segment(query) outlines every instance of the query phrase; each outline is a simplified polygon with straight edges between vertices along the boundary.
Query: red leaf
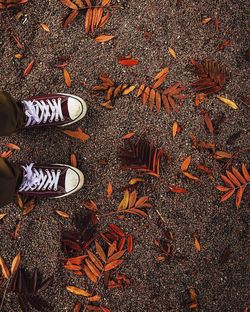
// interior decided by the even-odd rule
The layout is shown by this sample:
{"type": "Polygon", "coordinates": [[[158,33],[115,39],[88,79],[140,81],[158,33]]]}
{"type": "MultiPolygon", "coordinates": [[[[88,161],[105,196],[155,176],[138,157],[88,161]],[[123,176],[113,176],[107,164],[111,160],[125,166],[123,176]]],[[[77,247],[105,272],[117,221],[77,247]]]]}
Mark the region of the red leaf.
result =
{"type": "Polygon", "coordinates": [[[133,66],[137,65],[139,62],[139,60],[135,59],[128,59],[120,58],[119,60],[118,58],[118,63],[121,65],[130,67],[133,66]]]}
{"type": "Polygon", "coordinates": [[[127,246],[128,253],[130,253],[131,254],[133,250],[133,238],[131,234],[129,234],[127,238],[127,242],[128,248],[127,246]]]}
{"type": "Polygon", "coordinates": [[[122,230],[121,228],[114,224],[111,224],[107,227],[111,229],[121,237],[124,237],[125,235],[125,234],[122,230]]]}
{"type": "Polygon", "coordinates": [[[179,193],[184,193],[188,192],[186,189],[175,186],[169,186],[169,188],[172,192],[179,193]]]}
{"type": "Polygon", "coordinates": [[[26,68],[23,73],[23,77],[26,77],[31,71],[33,67],[35,61],[34,60],[30,62],[26,68]]]}
{"type": "Polygon", "coordinates": [[[105,266],[104,271],[108,271],[113,269],[118,266],[122,263],[123,263],[124,260],[115,260],[109,263],[105,266]]]}

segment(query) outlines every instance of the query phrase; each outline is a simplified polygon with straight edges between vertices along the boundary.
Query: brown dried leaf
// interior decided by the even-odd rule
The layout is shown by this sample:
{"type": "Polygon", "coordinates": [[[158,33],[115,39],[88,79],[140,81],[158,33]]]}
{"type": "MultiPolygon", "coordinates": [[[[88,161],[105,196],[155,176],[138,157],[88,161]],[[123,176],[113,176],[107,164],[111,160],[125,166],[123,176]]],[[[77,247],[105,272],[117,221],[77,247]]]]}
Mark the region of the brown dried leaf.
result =
{"type": "Polygon", "coordinates": [[[111,182],[108,183],[107,193],[107,197],[110,198],[111,197],[113,192],[113,188],[111,182]]]}
{"type": "Polygon", "coordinates": [[[84,264],[83,267],[85,273],[90,280],[94,283],[96,283],[98,279],[96,275],[94,274],[93,273],[88,267],[88,266],[84,264]]]}
{"type": "Polygon", "coordinates": [[[93,15],[93,11],[90,7],[87,11],[85,18],[85,33],[89,33],[91,27],[93,15]]]}
{"type": "Polygon", "coordinates": [[[10,273],[9,270],[2,257],[0,255],[0,267],[2,271],[2,273],[4,277],[4,278],[8,279],[10,277],[10,273]]]}
{"type": "Polygon", "coordinates": [[[75,154],[71,154],[70,158],[70,162],[71,166],[75,167],[76,169],[77,167],[77,158],[75,154]]]}
{"type": "Polygon", "coordinates": [[[23,77],[26,77],[31,71],[33,67],[35,61],[33,60],[32,60],[25,69],[23,73],[23,77]]]}
{"type": "Polygon", "coordinates": [[[163,68],[154,78],[154,80],[158,80],[159,79],[163,76],[167,75],[169,72],[169,68],[167,67],[163,68]]]}
{"type": "Polygon", "coordinates": [[[106,263],[106,256],[104,251],[100,244],[96,241],[95,242],[96,250],[98,254],[104,263],[105,261],[106,263]]]}
{"type": "Polygon", "coordinates": [[[195,247],[199,253],[201,251],[201,247],[199,241],[196,237],[194,237],[194,241],[195,247]]]}
{"type": "Polygon", "coordinates": [[[46,24],[42,23],[41,25],[42,29],[46,32],[50,32],[49,26],[46,24]]]}
{"type": "Polygon", "coordinates": [[[183,162],[181,166],[181,170],[184,171],[186,171],[188,168],[190,164],[191,160],[191,156],[188,156],[183,162]]]}
{"type": "Polygon", "coordinates": [[[115,268],[121,264],[121,262],[122,264],[124,260],[115,260],[105,265],[104,271],[109,271],[115,268]]]}
{"type": "Polygon", "coordinates": [[[205,122],[206,125],[210,133],[213,135],[214,131],[214,128],[211,120],[207,111],[204,116],[205,122]]]}
{"type": "Polygon", "coordinates": [[[91,295],[90,293],[80,288],[73,286],[66,286],[66,289],[70,292],[76,295],[80,295],[86,297],[90,297],[91,295]]]}
{"type": "Polygon", "coordinates": [[[176,57],[176,52],[174,50],[174,48],[173,50],[170,46],[168,49],[170,55],[175,59],[176,59],[177,55],[176,57]]]}
{"type": "Polygon", "coordinates": [[[65,67],[63,69],[64,79],[67,86],[67,87],[71,87],[71,78],[69,73],[65,67]]]}
{"type": "Polygon", "coordinates": [[[60,210],[56,210],[56,213],[60,216],[67,219],[68,218],[70,217],[68,213],[65,212],[60,210]]]}
{"type": "Polygon", "coordinates": [[[114,35],[101,35],[95,38],[96,43],[97,42],[102,42],[100,43],[105,42],[109,41],[115,37],[114,35]]]}
{"type": "Polygon", "coordinates": [[[96,266],[98,269],[103,270],[103,266],[101,262],[94,253],[93,253],[89,250],[87,250],[87,252],[89,256],[92,261],[96,266]]]}
{"type": "Polygon", "coordinates": [[[62,4],[63,4],[68,7],[74,10],[77,10],[78,8],[72,1],[68,0],[60,0],[62,4]]]}
{"type": "Polygon", "coordinates": [[[6,215],[6,213],[0,213],[0,220],[2,220],[6,215]]]}
{"type": "Polygon", "coordinates": [[[21,258],[20,251],[15,257],[12,262],[11,269],[11,273],[12,275],[16,272],[19,267],[21,260],[21,258]]]}

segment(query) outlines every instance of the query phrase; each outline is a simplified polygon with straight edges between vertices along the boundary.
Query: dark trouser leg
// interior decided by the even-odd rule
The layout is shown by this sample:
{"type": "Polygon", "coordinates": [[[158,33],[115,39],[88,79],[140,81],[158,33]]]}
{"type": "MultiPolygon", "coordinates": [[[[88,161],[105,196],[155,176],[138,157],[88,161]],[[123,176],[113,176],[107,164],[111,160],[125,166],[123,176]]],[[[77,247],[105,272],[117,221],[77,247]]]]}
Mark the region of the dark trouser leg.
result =
{"type": "Polygon", "coordinates": [[[24,124],[25,120],[25,115],[23,111],[17,102],[10,94],[6,92],[0,91],[0,136],[6,136],[11,134],[15,132],[21,128],[24,124]]]}
{"type": "Polygon", "coordinates": [[[0,157],[0,207],[1,207],[13,201],[14,198],[18,187],[20,185],[22,178],[22,171],[21,166],[9,163],[7,160],[0,157]]]}

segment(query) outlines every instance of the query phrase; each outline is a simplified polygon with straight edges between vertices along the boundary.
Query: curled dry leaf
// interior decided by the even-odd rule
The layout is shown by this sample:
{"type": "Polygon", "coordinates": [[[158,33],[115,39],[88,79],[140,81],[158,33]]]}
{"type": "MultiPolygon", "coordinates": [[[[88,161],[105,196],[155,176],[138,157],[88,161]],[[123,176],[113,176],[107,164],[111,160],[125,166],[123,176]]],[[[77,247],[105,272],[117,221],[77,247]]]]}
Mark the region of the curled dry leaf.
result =
{"type": "Polygon", "coordinates": [[[86,297],[91,297],[91,294],[88,292],[82,289],[78,288],[74,286],[66,286],[66,289],[70,292],[74,294],[79,295],[86,297]]]}
{"type": "Polygon", "coordinates": [[[76,131],[68,130],[66,130],[62,131],[67,135],[74,138],[78,139],[84,142],[87,141],[90,137],[89,135],[83,132],[81,128],[78,127],[76,131]]]}
{"type": "Polygon", "coordinates": [[[65,212],[60,210],[56,210],[56,213],[60,216],[64,218],[69,218],[70,217],[68,213],[65,212]]]}
{"type": "Polygon", "coordinates": [[[235,102],[231,101],[231,100],[226,98],[222,96],[217,96],[217,98],[225,104],[229,106],[234,109],[238,109],[238,107],[235,102]]]}
{"type": "Polygon", "coordinates": [[[35,61],[33,60],[32,60],[25,69],[23,73],[23,77],[26,77],[31,71],[33,67],[35,61]]]}
{"type": "Polygon", "coordinates": [[[101,42],[100,43],[109,41],[115,37],[116,36],[110,35],[101,35],[95,38],[96,43],[97,42],[101,42]]]}
{"type": "Polygon", "coordinates": [[[11,267],[11,273],[12,275],[16,272],[20,265],[21,259],[20,251],[15,257],[13,260],[11,267]]]}

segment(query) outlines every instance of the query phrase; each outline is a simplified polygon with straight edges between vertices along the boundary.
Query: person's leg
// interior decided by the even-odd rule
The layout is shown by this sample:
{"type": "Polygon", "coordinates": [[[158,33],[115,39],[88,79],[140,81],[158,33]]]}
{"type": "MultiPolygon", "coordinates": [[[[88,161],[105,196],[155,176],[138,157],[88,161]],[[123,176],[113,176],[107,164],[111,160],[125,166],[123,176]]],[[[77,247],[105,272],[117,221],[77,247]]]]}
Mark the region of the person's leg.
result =
{"type": "Polygon", "coordinates": [[[18,186],[20,185],[22,178],[22,171],[21,166],[13,164],[9,162],[5,159],[0,157],[0,207],[1,207],[13,201],[14,198],[17,191],[18,186]]]}
{"type": "Polygon", "coordinates": [[[3,91],[0,91],[0,136],[6,136],[11,134],[15,132],[24,126],[25,120],[25,115],[23,110],[16,100],[8,93],[3,91]]]}

